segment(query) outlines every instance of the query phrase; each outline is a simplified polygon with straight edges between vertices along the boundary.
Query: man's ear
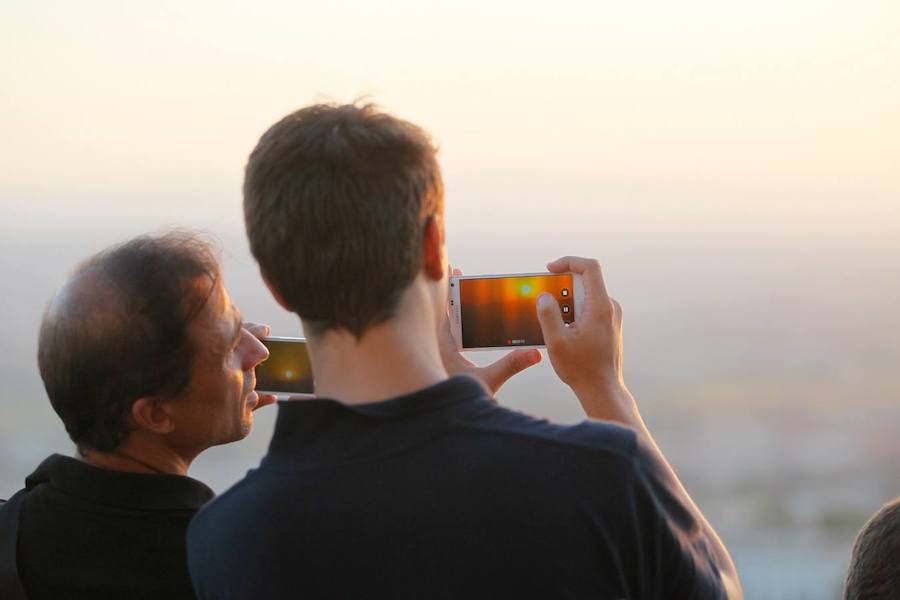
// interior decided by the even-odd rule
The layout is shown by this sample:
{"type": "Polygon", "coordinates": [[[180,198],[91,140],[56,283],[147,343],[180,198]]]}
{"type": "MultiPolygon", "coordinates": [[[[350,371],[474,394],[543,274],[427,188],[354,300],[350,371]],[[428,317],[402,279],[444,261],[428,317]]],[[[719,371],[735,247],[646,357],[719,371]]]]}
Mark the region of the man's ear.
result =
{"type": "Polygon", "coordinates": [[[159,434],[165,434],[170,433],[175,430],[175,424],[170,409],[169,403],[164,401],[156,396],[148,396],[137,399],[132,405],[130,417],[137,428],[153,432],[159,434]]]}
{"type": "Polygon", "coordinates": [[[294,311],[289,307],[281,294],[275,286],[267,279],[265,275],[261,274],[261,276],[266,286],[277,303],[286,310],[290,312],[294,311]]]}
{"type": "Polygon", "coordinates": [[[442,221],[440,215],[432,215],[425,223],[423,242],[423,268],[426,275],[430,280],[437,281],[442,280],[445,274],[444,255],[444,234],[442,221]]]}

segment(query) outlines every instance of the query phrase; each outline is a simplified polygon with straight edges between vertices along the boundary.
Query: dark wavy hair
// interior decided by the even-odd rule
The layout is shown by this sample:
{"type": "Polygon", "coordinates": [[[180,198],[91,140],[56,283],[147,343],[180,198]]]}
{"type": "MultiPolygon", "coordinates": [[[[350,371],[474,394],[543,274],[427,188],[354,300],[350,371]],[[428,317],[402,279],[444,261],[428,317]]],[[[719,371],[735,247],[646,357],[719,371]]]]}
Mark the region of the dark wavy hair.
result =
{"type": "Polygon", "coordinates": [[[142,236],[105,250],[89,258],[77,267],[63,288],[46,308],[41,325],[38,348],[38,362],[41,376],[51,403],[78,448],[111,451],[117,448],[130,434],[128,415],[135,400],[149,395],[172,396],[182,391],[190,381],[196,350],[189,329],[190,322],[203,310],[221,275],[216,252],[211,244],[195,233],[175,231],[159,236],[142,236]]]}

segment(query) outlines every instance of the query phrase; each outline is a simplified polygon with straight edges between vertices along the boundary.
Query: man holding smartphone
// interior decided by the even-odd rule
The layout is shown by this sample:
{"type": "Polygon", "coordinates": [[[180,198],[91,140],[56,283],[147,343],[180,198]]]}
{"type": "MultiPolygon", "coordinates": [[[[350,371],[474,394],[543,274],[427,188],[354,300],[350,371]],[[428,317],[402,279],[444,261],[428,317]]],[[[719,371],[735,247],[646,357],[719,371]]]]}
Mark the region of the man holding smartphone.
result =
{"type": "Polygon", "coordinates": [[[0,508],[0,597],[5,599],[194,598],[187,569],[184,540],[189,519],[214,493],[202,483],[186,476],[194,457],[212,446],[243,439],[253,426],[253,410],[275,399],[254,393],[254,369],[268,354],[257,337],[269,333],[264,325],[246,329],[224,286],[216,255],[207,243],[192,234],[175,232],[161,236],[136,238],[95,255],[80,265],[47,307],[41,326],[38,354],[40,372],[51,403],[78,449],[75,457],[53,454],[26,479],[26,487],[0,508]]]}
{"type": "MultiPolygon", "coordinates": [[[[243,208],[251,247],[274,298],[299,316],[307,336],[317,399],[282,402],[269,452],[261,466],[199,513],[188,533],[189,568],[200,598],[385,597],[460,597],[741,598],[740,584],[726,548],[685,491],[652,439],[622,378],[621,309],[607,294],[597,261],[569,256],[548,264],[549,271],[581,274],[585,291],[583,314],[567,328],[555,299],[541,296],[536,307],[552,365],[561,380],[573,389],[590,420],[575,426],[558,426],[496,405],[486,387],[468,376],[447,376],[472,367],[456,350],[447,322],[448,268],[444,247],[443,186],[433,144],[424,130],[367,106],[316,105],[288,115],[264,134],[247,162],[243,208]]],[[[516,360],[533,361],[532,351],[521,351],[516,360]]]]}

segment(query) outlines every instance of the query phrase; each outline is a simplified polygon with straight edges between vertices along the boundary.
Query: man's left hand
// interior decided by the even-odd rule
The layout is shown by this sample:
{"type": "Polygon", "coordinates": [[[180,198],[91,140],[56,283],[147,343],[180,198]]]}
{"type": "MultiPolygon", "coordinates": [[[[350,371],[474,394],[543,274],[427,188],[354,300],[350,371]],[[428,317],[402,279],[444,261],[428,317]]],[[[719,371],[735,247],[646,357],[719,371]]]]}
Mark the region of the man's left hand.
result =
{"type": "MultiPolygon", "coordinates": [[[[536,349],[521,349],[510,352],[494,362],[483,367],[479,367],[467,359],[458,351],[450,329],[449,305],[438,333],[440,353],[445,368],[450,375],[463,374],[468,374],[480,380],[488,389],[492,395],[496,394],[505,382],[518,373],[540,362],[542,358],[541,353],[536,349]]],[[[453,269],[452,273],[456,276],[463,274],[457,269],[453,269]]]]}

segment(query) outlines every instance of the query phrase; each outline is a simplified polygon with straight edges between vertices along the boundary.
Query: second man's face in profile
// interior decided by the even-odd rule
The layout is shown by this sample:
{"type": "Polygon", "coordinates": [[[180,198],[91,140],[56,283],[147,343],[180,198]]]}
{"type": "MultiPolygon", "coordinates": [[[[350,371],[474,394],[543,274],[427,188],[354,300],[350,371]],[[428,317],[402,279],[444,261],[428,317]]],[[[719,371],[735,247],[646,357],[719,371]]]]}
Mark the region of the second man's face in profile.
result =
{"type": "MultiPolygon", "coordinates": [[[[255,390],[254,368],[268,357],[268,351],[258,339],[243,327],[240,313],[232,303],[224,285],[220,282],[215,284],[202,311],[191,324],[191,338],[196,348],[190,382],[184,391],[172,400],[172,413],[177,427],[173,433],[176,443],[188,447],[204,448],[241,439],[248,435],[253,426],[253,412],[259,401],[255,390]]],[[[204,280],[207,289],[212,285],[208,280],[204,280]]]]}

